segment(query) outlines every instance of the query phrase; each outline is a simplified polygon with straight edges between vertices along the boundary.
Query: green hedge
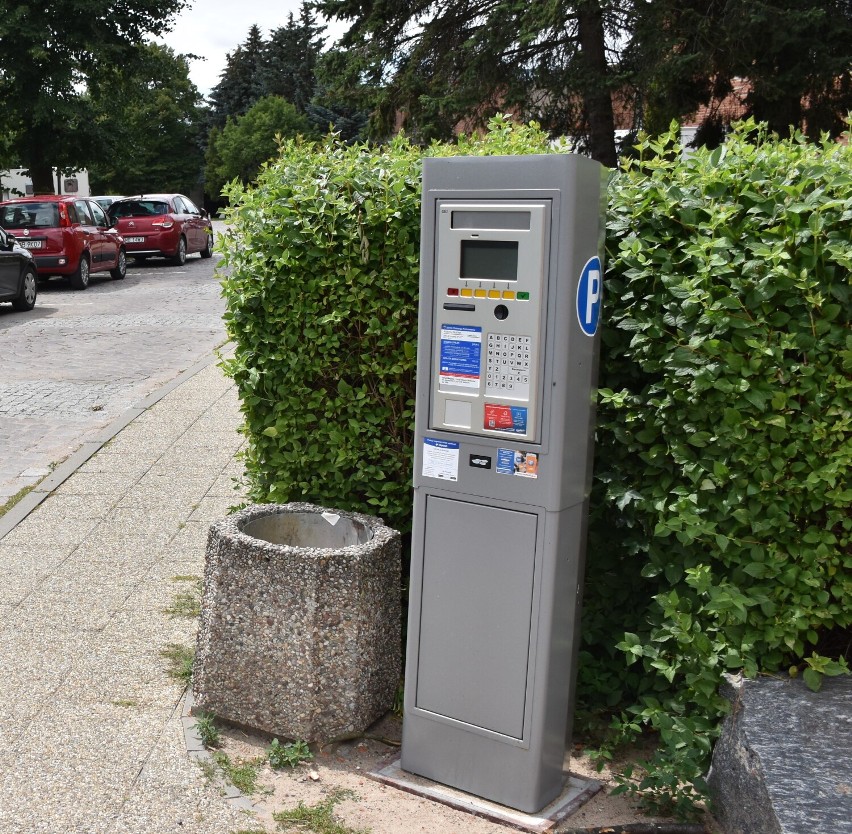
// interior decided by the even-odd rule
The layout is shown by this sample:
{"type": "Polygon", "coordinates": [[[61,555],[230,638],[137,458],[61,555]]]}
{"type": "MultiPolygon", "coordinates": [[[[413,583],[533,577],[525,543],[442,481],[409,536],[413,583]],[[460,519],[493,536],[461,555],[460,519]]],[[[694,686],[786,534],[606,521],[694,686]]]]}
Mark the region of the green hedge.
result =
{"type": "MultiPolygon", "coordinates": [[[[780,142],[747,123],[721,149],[684,156],[673,135],[643,142],[611,184],[599,413],[579,690],[581,718],[610,711],[616,740],[649,727],[660,735],[659,753],[640,779],[624,783],[686,814],[700,783],[724,703],[717,694],[722,671],[801,670],[810,686],[846,667],[827,639],[852,621],[850,534],[850,271],[852,260],[852,151],[844,146],[808,144],[798,137],[780,142]]],[[[291,140],[251,188],[229,186],[231,228],[223,238],[228,331],[237,351],[225,367],[237,383],[246,424],[252,500],[302,500],[377,513],[398,529],[409,530],[422,150],[399,138],[383,148],[344,145],[332,137],[318,145],[291,140]]],[[[515,127],[499,118],[485,137],[429,148],[428,154],[540,153],[554,150],[535,127],[515,127]]]]}
{"type": "Polygon", "coordinates": [[[822,675],[845,671],[830,636],[852,625],[852,492],[850,278],[852,271],[852,149],[846,145],[811,145],[799,136],[780,142],[750,123],[741,125],[720,149],[684,155],[675,135],[640,142],[638,154],[612,182],[607,232],[607,271],[592,525],[587,576],[585,697],[632,703],[615,724],[626,733],[648,723],[660,732],[667,763],[660,760],[642,788],[678,794],[673,775],[699,779],[724,705],[717,692],[722,671],[802,671],[807,684],[818,689],[822,675]],[[634,666],[625,672],[607,647],[616,646],[634,666]]]}
{"type": "MultiPolygon", "coordinates": [[[[230,227],[220,243],[230,275],[222,281],[227,302],[226,326],[237,352],[224,366],[237,383],[246,424],[248,473],[253,501],[306,501],[360,511],[370,510],[404,533],[410,528],[417,295],[419,282],[420,176],[423,150],[400,136],[383,148],[344,144],[333,136],[318,144],[295,140],[282,143],[279,159],[264,169],[251,189],[232,182],[226,192],[231,202],[230,227]]],[[[541,153],[549,149],[546,137],[534,128],[516,128],[504,119],[495,119],[487,136],[464,139],[455,146],[435,145],[429,152],[440,155],[541,153]]]]}

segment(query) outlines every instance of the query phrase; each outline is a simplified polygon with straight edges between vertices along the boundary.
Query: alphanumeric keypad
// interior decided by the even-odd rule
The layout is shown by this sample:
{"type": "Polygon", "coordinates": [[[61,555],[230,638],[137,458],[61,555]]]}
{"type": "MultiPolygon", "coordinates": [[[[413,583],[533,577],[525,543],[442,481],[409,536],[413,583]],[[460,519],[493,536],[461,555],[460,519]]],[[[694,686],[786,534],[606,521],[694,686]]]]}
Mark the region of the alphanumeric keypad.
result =
{"type": "Polygon", "coordinates": [[[528,399],[531,374],[531,337],[522,335],[494,334],[489,332],[487,339],[486,376],[486,395],[498,395],[513,399],[528,399]]]}

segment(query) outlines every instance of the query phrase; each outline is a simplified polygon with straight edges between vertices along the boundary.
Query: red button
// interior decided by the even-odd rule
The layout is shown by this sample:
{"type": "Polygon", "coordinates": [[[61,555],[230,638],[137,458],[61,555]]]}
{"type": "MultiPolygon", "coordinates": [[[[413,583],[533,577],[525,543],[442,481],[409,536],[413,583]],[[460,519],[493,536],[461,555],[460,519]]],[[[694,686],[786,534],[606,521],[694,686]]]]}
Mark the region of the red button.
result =
{"type": "Polygon", "coordinates": [[[457,288],[448,288],[447,291],[447,295],[450,296],[459,296],[459,289],[457,288]]]}

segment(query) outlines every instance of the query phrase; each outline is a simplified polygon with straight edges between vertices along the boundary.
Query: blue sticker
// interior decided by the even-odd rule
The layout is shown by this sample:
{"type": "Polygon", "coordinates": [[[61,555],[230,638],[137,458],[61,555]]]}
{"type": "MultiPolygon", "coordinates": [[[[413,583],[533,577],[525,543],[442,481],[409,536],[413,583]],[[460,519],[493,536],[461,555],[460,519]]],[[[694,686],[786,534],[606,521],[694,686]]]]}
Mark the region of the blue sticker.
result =
{"type": "Polygon", "coordinates": [[[513,450],[505,449],[498,449],[497,453],[496,472],[498,474],[507,474],[514,475],[514,470],[515,454],[513,450]]]}
{"type": "Polygon", "coordinates": [[[441,385],[451,385],[457,387],[480,388],[481,366],[482,328],[473,326],[442,324],[441,331],[439,381],[441,385]]]}
{"type": "Polygon", "coordinates": [[[590,337],[596,333],[600,316],[602,292],[602,271],[600,259],[596,256],[590,258],[584,267],[577,287],[576,310],[579,324],[583,332],[590,337]]]}

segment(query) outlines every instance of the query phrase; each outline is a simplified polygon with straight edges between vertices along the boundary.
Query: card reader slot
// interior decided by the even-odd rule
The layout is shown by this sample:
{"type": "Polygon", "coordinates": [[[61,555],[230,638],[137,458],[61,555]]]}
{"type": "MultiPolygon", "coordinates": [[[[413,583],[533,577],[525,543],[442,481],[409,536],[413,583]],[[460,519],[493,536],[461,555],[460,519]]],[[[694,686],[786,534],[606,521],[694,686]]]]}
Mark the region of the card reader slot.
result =
{"type": "Polygon", "coordinates": [[[444,310],[461,311],[475,312],[476,308],[475,304],[458,303],[446,302],[442,305],[444,310]]]}

